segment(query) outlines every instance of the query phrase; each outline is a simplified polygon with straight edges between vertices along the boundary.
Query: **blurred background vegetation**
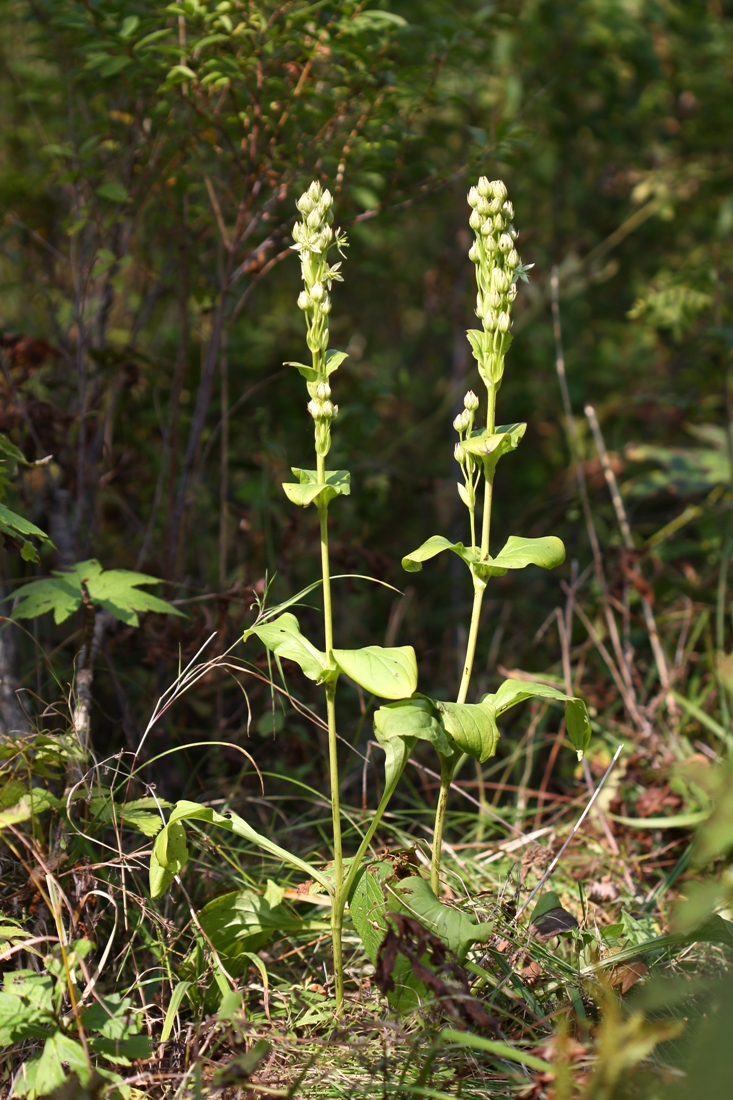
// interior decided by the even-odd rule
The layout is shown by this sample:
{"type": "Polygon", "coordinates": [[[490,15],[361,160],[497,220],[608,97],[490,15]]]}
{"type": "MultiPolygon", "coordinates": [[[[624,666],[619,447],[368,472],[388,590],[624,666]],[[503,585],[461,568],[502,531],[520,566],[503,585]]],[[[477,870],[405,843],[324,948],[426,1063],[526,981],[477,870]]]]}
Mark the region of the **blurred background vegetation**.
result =
{"type": "MultiPolygon", "coordinates": [[[[152,574],[187,619],[149,615],[139,629],[103,619],[98,627],[91,740],[98,759],[136,748],[156,700],[208,637],[210,657],[227,651],[251,621],[254,598],[284,599],[314,579],[317,519],[288,505],[279,486],[312,448],[301,379],[283,362],[304,358],[298,270],[289,242],[297,195],[314,176],[331,188],[350,245],[331,320],[332,343],[350,353],[337,381],[333,465],[351,469],[353,492],[332,517],[334,573],[376,576],[404,594],[353,577],[337,582],[336,635],[343,648],[381,642],[415,645],[424,681],[441,697],[457,685],[470,597],[467,578],[447,562],[407,578],[399,559],[435,531],[465,536],[457,503],[451,422],[475,376],[464,331],[474,323],[466,191],[480,173],[507,181],[523,261],[535,265],[515,304],[514,338],[500,399],[500,420],[530,423],[523,444],[499,477],[493,536],[561,534],[568,549],[566,565],[550,575],[531,570],[496,580],[485,604],[475,691],[491,690],[506,668],[561,678],[567,585],[586,618],[569,616],[574,685],[592,705],[597,734],[590,769],[601,773],[620,737],[638,748],[633,807],[653,771],[695,752],[708,759],[730,738],[731,632],[727,578],[731,547],[731,236],[733,232],[733,7],[724,0],[403,0],[378,3],[107,0],[4,0],[0,5],[0,428],[36,465],[20,473],[9,502],[51,535],[57,549],[34,565],[9,552],[1,555],[6,614],[16,585],[83,558],[152,574]],[[610,653],[625,695],[602,654],[610,606],[620,625],[620,651],[610,653]],[[655,616],[667,676],[655,657],[644,600],[655,616]],[[616,480],[631,529],[626,540],[609,489],[616,480]],[[566,372],[570,420],[558,376],[558,361],[566,372]],[[594,571],[594,531],[604,559],[594,571]]],[[[326,784],[326,756],[318,732],[272,703],[267,683],[216,673],[204,679],[156,724],[146,745],[149,755],[194,741],[228,741],[254,752],[261,767],[326,784]]],[[[0,631],[3,730],[67,728],[64,706],[82,636],[82,613],[59,627],[48,616],[0,631]]],[[[557,716],[543,714],[526,760],[513,751],[528,722],[521,714],[492,764],[511,783],[559,791],[573,781],[574,761],[556,755],[557,716]]],[[[228,798],[242,757],[219,746],[170,756],[151,776],[165,797],[228,798]]],[[[370,736],[355,693],[341,731],[362,752],[370,736]]],[[[357,801],[361,792],[361,763],[354,756],[344,784],[357,801]]],[[[293,676],[291,690],[310,701],[309,684],[293,676]]],[[[266,673],[266,660],[237,651],[266,673]]]]}

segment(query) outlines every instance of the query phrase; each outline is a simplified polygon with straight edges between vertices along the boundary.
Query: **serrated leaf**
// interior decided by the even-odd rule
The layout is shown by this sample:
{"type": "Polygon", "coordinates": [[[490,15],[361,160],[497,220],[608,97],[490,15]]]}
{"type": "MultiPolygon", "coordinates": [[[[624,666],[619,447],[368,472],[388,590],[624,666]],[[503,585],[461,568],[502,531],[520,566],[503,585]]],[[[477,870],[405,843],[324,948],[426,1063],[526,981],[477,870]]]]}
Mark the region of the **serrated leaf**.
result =
{"type": "Polygon", "coordinates": [[[289,611],[273,620],[250,628],[243,634],[243,641],[247,641],[249,637],[256,636],[261,640],[268,650],[279,657],[294,661],[301,669],[306,677],[318,683],[322,683],[331,678],[336,670],[328,661],[325,654],[317,649],[301,632],[297,618],[289,611]]]}
{"type": "Polygon", "coordinates": [[[53,610],[55,624],[63,623],[81,606],[82,594],[80,586],[66,579],[52,577],[47,579],[34,581],[17,589],[12,597],[19,600],[17,606],[13,608],[9,617],[14,620],[35,618],[53,610]]]}
{"type": "Polygon", "coordinates": [[[396,738],[428,741],[433,744],[440,755],[446,757],[452,756],[454,750],[439,718],[437,710],[431,700],[423,697],[419,697],[385,705],[374,713],[374,728],[377,739],[384,748],[391,741],[396,738]]]}
{"type": "Polygon", "coordinates": [[[499,733],[493,708],[487,704],[461,704],[449,702],[437,702],[436,704],[446,730],[460,750],[482,763],[496,754],[499,738],[499,733]]]}
{"type": "Polygon", "coordinates": [[[325,475],[325,484],[320,481],[317,471],[292,468],[292,472],[298,479],[298,483],[283,483],[282,488],[289,500],[294,504],[305,507],[314,502],[321,501],[326,504],[338,495],[350,495],[350,471],[341,470],[327,471],[325,475]]]}
{"type": "Polygon", "coordinates": [[[333,657],[342,671],[365,690],[378,697],[393,700],[404,699],[412,695],[417,687],[418,672],[415,652],[412,646],[389,648],[377,646],[369,646],[358,650],[333,650],[333,657]]]}

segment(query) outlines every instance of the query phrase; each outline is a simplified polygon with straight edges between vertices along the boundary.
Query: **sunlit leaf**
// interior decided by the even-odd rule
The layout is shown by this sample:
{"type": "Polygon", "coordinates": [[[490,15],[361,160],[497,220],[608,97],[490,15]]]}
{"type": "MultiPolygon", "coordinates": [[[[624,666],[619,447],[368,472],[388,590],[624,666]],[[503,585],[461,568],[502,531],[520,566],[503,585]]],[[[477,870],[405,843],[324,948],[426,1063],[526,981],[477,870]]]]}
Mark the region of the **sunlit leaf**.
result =
{"type": "Polygon", "coordinates": [[[341,670],[365,690],[378,697],[396,700],[406,698],[413,694],[417,687],[418,672],[415,652],[412,646],[389,648],[377,646],[369,646],[358,650],[333,650],[333,656],[341,670]]]}

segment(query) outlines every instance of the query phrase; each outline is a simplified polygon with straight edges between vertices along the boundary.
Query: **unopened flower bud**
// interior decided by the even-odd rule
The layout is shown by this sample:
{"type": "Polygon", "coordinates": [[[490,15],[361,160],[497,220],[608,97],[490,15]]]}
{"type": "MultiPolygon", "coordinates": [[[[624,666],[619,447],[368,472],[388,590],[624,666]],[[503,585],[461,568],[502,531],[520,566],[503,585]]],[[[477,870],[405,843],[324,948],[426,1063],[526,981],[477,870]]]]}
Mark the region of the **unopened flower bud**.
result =
{"type": "Polygon", "coordinates": [[[331,397],[331,387],[326,381],[318,384],[316,391],[317,400],[324,401],[331,397]]]}
{"type": "Polygon", "coordinates": [[[513,303],[517,296],[518,290],[517,284],[513,283],[510,287],[508,291],[506,296],[509,303],[513,303]]]}
{"type": "Polygon", "coordinates": [[[497,315],[494,310],[488,309],[483,317],[484,325],[487,331],[492,332],[497,328],[497,315]]]}
{"type": "Polygon", "coordinates": [[[316,282],[310,289],[310,295],[315,302],[320,302],[323,298],[325,293],[325,289],[322,283],[316,282]]]}
{"type": "Polygon", "coordinates": [[[500,199],[493,199],[490,203],[490,210],[492,214],[499,214],[501,211],[502,203],[500,199]]]}
{"type": "Polygon", "coordinates": [[[486,298],[487,303],[491,308],[498,309],[502,303],[502,295],[493,288],[488,294],[486,298]]]}
{"type": "Polygon", "coordinates": [[[512,202],[507,200],[503,204],[502,211],[510,222],[514,216],[514,208],[512,202]]]}
{"type": "Polygon", "coordinates": [[[510,226],[508,231],[513,241],[516,241],[518,237],[518,231],[513,227],[515,226],[510,226]]]}
{"type": "Polygon", "coordinates": [[[505,228],[506,222],[504,218],[501,213],[497,213],[494,218],[494,227],[497,232],[501,232],[505,228]]]}
{"type": "Polygon", "coordinates": [[[480,196],[477,203],[476,208],[481,215],[485,217],[490,214],[490,205],[489,200],[484,197],[480,196]]]}
{"type": "Polygon", "coordinates": [[[504,232],[499,239],[498,246],[499,244],[499,250],[506,255],[512,249],[513,243],[510,235],[504,232]]]}
{"type": "Polygon", "coordinates": [[[468,257],[473,263],[478,264],[481,258],[480,248],[475,240],[472,244],[468,254],[468,257]]]}
{"type": "Polygon", "coordinates": [[[333,411],[332,415],[334,419],[338,417],[339,411],[339,407],[336,403],[333,406],[333,411]]]}
{"type": "Polygon", "coordinates": [[[334,415],[334,406],[330,400],[325,400],[321,405],[321,416],[325,419],[333,419],[334,415]]]}
{"type": "Polygon", "coordinates": [[[479,408],[479,399],[473,391],[469,390],[464,397],[464,406],[467,411],[474,412],[479,408]]]}
{"type": "Polygon", "coordinates": [[[467,198],[468,203],[471,208],[474,209],[476,208],[480,197],[477,188],[474,186],[472,186],[469,191],[467,198]]]}
{"type": "Polygon", "coordinates": [[[481,176],[478,182],[477,187],[479,195],[483,197],[491,197],[492,193],[491,185],[486,176],[481,176]]]}
{"type": "Polygon", "coordinates": [[[329,190],[325,189],[323,193],[319,202],[319,206],[324,212],[329,208],[330,208],[333,202],[333,198],[329,190]]]}
{"type": "Polygon", "coordinates": [[[484,243],[487,253],[494,253],[498,250],[498,245],[495,238],[491,235],[486,237],[484,243]]]}
{"type": "Polygon", "coordinates": [[[332,304],[329,296],[327,294],[323,301],[318,304],[319,312],[323,315],[327,315],[331,312],[332,304]]]}
{"type": "Polygon", "coordinates": [[[322,191],[320,183],[314,180],[310,185],[308,189],[308,196],[314,204],[318,203],[321,197],[322,191]]]}
{"type": "Polygon", "coordinates": [[[482,218],[477,210],[473,210],[470,216],[469,220],[469,224],[472,229],[476,231],[480,230],[482,225],[482,218]]]}
{"type": "Polygon", "coordinates": [[[489,237],[493,231],[493,227],[491,218],[489,217],[483,223],[480,230],[482,237],[489,237]]]}
{"type": "Polygon", "coordinates": [[[505,333],[509,331],[511,320],[508,312],[503,311],[499,313],[497,320],[497,326],[500,332],[505,333]]]}
{"type": "Polygon", "coordinates": [[[500,199],[502,203],[506,200],[508,192],[506,186],[502,180],[495,180],[491,182],[491,189],[495,198],[500,199]]]}
{"type": "Polygon", "coordinates": [[[454,456],[456,461],[461,465],[463,465],[465,458],[465,453],[463,448],[460,442],[456,442],[454,449],[454,456]]]}
{"type": "Polygon", "coordinates": [[[313,210],[313,203],[309,196],[308,192],[304,192],[296,202],[297,209],[303,214],[307,216],[313,210]]]}
{"type": "Polygon", "coordinates": [[[519,265],[520,259],[518,253],[516,249],[512,247],[506,257],[506,263],[509,268],[513,270],[519,265]]]}
{"type": "Polygon", "coordinates": [[[468,414],[465,410],[456,416],[453,422],[453,426],[456,432],[462,433],[468,428],[470,421],[468,414]]]}
{"type": "Polygon", "coordinates": [[[308,215],[306,219],[307,227],[313,230],[317,230],[321,226],[322,218],[319,210],[316,206],[308,215]]]}
{"type": "Polygon", "coordinates": [[[307,409],[312,418],[315,420],[319,419],[321,415],[321,402],[314,400],[308,401],[307,409]]]}
{"type": "Polygon", "coordinates": [[[492,270],[491,279],[493,288],[500,293],[505,293],[511,284],[511,276],[502,269],[497,267],[492,270]]]}
{"type": "Polygon", "coordinates": [[[299,309],[306,311],[312,306],[312,301],[310,296],[306,290],[302,290],[298,296],[297,303],[299,309]]]}

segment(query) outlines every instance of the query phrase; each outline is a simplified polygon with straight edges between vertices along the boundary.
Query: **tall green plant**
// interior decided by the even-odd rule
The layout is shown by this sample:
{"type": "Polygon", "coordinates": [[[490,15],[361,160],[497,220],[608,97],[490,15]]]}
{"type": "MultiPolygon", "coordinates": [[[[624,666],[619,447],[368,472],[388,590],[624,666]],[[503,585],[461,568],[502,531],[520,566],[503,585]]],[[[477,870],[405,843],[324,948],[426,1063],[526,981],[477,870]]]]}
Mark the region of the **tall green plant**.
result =
{"type": "MultiPolygon", "coordinates": [[[[464,754],[483,762],[495,753],[499,736],[497,718],[509,708],[534,695],[565,701],[568,735],[581,756],[589,740],[590,728],[584,703],[546,685],[509,681],[476,703],[467,703],[484,594],[489,578],[532,564],[550,568],[564,560],[564,547],[558,538],[525,539],[511,536],[496,558],[489,555],[489,544],[493,480],[499,458],[517,447],[527,425],[495,426],[495,406],[510,340],[511,306],[517,292],[517,280],[527,276],[514,246],[513,213],[504,184],[481,179],[469,196],[476,239],[470,255],[476,264],[478,287],[477,311],[484,327],[468,334],[487,393],[487,424],[482,430],[474,427],[480,400],[470,391],[455,425],[459,438],[456,453],[465,478],[458,490],[469,512],[471,543],[466,545],[435,535],[402,561],[406,570],[420,570],[424,561],[447,549],[459,555],[469,568],[474,586],[474,602],[463,674],[456,702],[443,702],[417,692],[418,671],[414,648],[370,646],[356,650],[337,649],[334,639],[328,525],[331,502],[350,493],[349,471],[327,469],[332,425],[339,411],[332,399],[331,377],[348,356],[329,347],[332,284],[342,281],[341,260],[330,262],[334,250],[343,256],[347,241],[341,231],[333,229],[332,196],[315,181],[296,203],[301,218],[292,231],[304,285],[297,302],[305,317],[310,363],[291,362],[305,380],[309,399],[307,409],[314,425],[315,469],[293,468],[295,480],[282,485],[288,500],[301,507],[315,506],[319,516],[323,628],[323,649],[305,636],[291,608],[304,594],[261,614],[243,638],[257,637],[275,658],[295,661],[305,676],[323,688],[327,715],[333,866],[327,874],[267,839],[234,812],[226,816],[192,802],[179,802],[156,840],[150,868],[151,893],[155,898],[165,891],[189,858],[182,821],[192,819],[220,825],[311,876],[330,893],[336,1011],[340,1013],[344,1000],[342,930],[346,906],[373,962],[388,925],[386,889],[391,911],[403,908],[418,917],[460,955],[488,934],[489,926],[476,924],[439,901],[441,845],[449,787],[464,754]],[[441,785],[437,810],[430,886],[415,874],[391,888],[382,863],[371,876],[363,874],[366,853],[418,739],[432,743],[441,761],[441,785]],[[385,790],[357,851],[345,867],[342,843],[336,700],[340,674],[346,675],[372,696],[388,701],[375,712],[374,730],[385,755],[385,790]],[[480,543],[476,536],[476,506],[484,482],[480,543]]],[[[409,996],[394,999],[398,1007],[415,1007],[415,980],[407,978],[409,996]]]]}

